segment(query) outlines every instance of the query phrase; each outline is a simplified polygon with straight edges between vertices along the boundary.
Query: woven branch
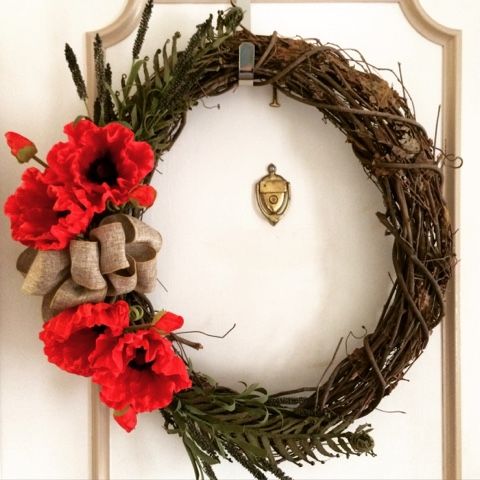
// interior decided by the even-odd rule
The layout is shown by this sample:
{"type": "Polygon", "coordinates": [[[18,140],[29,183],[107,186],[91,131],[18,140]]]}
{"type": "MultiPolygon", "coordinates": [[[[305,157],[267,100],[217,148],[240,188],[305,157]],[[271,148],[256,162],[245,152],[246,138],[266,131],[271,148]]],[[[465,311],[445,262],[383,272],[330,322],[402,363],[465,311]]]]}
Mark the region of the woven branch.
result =
{"type": "Polygon", "coordinates": [[[320,390],[302,403],[301,409],[313,409],[320,415],[325,412],[343,419],[355,420],[371,412],[385,395],[390,393],[425,348],[431,332],[445,314],[444,293],[455,262],[452,230],[442,192],[443,174],[436,162],[433,145],[421,124],[414,118],[407,99],[391,88],[388,83],[373,72],[355,69],[341,49],[294,39],[254,35],[243,30],[223,44],[221,49],[203,60],[197,85],[190,93],[192,103],[203,97],[221,94],[236,86],[238,81],[238,46],[243,41],[252,41],[256,47],[256,65],[255,76],[257,85],[274,85],[287,96],[316,108],[332,123],[343,132],[368,176],[379,187],[384,200],[385,212],[377,214],[379,219],[394,239],[392,257],[396,279],[375,331],[364,338],[364,346],[356,350],[338,365],[320,390]]]}
{"type": "MultiPolygon", "coordinates": [[[[129,77],[136,88],[130,96],[128,81],[123,83],[124,99],[114,96],[117,119],[131,125],[138,139],[151,142],[158,162],[163,153],[171,149],[186,123],[187,110],[206,97],[222,94],[238,85],[238,51],[241,41],[254,42],[256,49],[255,86],[272,85],[287,96],[315,108],[344,134],[364,170],[383,195],[384,210],[376,215],[393,240],[392,260],[396,276],[375,330],[363,338],[363,346],[355,350],[336,366],[330,376],[318,389],[304,388],[269,396],[264,389],[250,387],[241,393],[219,386],[193,368],[180,342],[176,349],[191,369],[194,389],[177,395],[173,405],[163,410],[167,428],[181,436],[191,459],[197,478],[202,478],[202,471],[210,478],[215,478],[212,467],[220,458],[235,458],[258,479],[271,472],[278,478],[288,478],[278,467],[278,461],[311,462],[338,455],[372,454],[373,443],[367,424],[347,432],[353,422],[371,412],[392,391],[426,347],[432,330],[445,315],[444,295],[455,264],[453,234],[443,194],[443,173],[435,157],[436,147],[415,117],[413,105],[400,77],[401,94],[391,88],[359,54],[355,57],[338,47],[300,39],[255,35],[246,30],[234,31],[241,18],[237,9],[219,13],[215,34],[211,19],[199,26],[186,51],[177,53],[174,41],[171,56],[163,49],[164,66],[159,65],[159,52],[154,56],[154,74],[144,69],[145,81],[139,80],[139,64],[129,77]],[[308,391],[306,398],[290,395],[308,391]]],[[[147,313],[153,310],[148,300],[137,296],[134,300],[147,313]]]]}

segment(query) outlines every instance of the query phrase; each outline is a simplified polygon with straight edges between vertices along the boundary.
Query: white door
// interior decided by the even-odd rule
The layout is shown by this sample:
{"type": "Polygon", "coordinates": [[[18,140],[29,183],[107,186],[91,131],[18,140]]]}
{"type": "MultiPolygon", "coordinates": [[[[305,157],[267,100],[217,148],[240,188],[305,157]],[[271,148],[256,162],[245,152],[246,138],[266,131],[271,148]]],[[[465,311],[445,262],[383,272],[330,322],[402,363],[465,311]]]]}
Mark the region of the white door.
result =
{"type": "MultiPolygon", "coordinates": [[[[173,149],[164,158],[154,182],[158,195],[156,205],[145,219],[162,233],[164,243],[159,262],[159,277],[167,291],[159,287],[151,298],[157,308],[164,308],[185,316],[185,330],[198,330],[219,335],[236,326],[226,338],[192,337],[204,344],[204,350],[190,354],[196,366],[234,389],[240,381],[259,383],[273,391],[317,383],[340,338],[373,330],[389,289],[391,243],[373,214],[383,206],[380,196],[359,165],[341,133],[323,123],[319,112],[280,96],[281,108],[270,108],[272,90],[241,87],[220,97],[209,99],[189,113],[186,127],[173,149]],[[291,184],[292,204],[284,219],[273,229],[256,211],[253,186],[272,161],[291,184]]],[[[0,346],[0,473],[4,479],[43,478],[89,478],[93,462],[109,461],[111,479],[193,479],[191,465],[178,437],[166,435],[159,413],[141,414],[136,430],[128,435],[111,421],[109,444],[92,445],[90,391],[88,380],[61,372],[45,360],[38,337],[40,300],[20,293],[21,277],[15,270],[15,259],[22,247],[10,240],[8,222],[2,217],[2,254],[0,346]]],[[[123,3],[117,0],[3,2],[4,23],[2,30],[2,127],[33,138],[44,155],[53,143],[62,139],[61,126],[83,112],[63,61],[63,42],[68,41],[82,57],[83,33],[104,27],[121,11],[123,3]]],[[[251,26],[254,33],[310,37],[360,50],[373,65],[397,70],[400,61],[404,79],[415,102],[417,118],[433,136],[438,105],[442,102],[442,48],[422,38],[410,25],[396,2],[316,3],[259,3],[252,4],[251,26]]],[[[429,347],[396,390],[365,420],[373,425],[377,456],[332,460],[323,465],[284,468],[292,478],[441,479],[445,456],[442,450],[442,341],[440,328],[433,334],[429,347]]],[[[178,29],[182,34],[179,44],[183,47],[197,24],[224,4],[156,4],[142,53],[151,55],[178,29]]],[[[2,201],[16,188],[22,171],[2,144],[2,201]]],[[[116,78],[129,68],[132,35],[106,50],[116,78]]],[[[480,478],[480,467],[467,439],[474,440],[472,429],[467,423],[464,478],[480,478]]],[[[215,471],[221,479],[250,478],[240,466],[224,463],[215,471]]],[[[469,398],[476,390],[466,387],[466,411],[473,409],[469,398]]],[[[461,2],[478,16],[478,9],[466,0],[461,2]]],[[[348,350],[355,348],[356,340],[350,336],[348,350]]],[[[462,20],[473,23],[466,9],[462,20]]],[[[423,2],[428,10],[434,2],[423,2]]]]}

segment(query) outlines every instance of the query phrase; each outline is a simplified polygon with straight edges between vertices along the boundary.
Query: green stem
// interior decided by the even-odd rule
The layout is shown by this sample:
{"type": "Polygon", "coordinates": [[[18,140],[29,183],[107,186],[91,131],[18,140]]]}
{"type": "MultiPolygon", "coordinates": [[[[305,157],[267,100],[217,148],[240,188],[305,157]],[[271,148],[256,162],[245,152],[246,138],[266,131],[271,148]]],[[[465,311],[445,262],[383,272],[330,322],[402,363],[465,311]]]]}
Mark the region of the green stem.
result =
{"type": "Polygon", "coordinates": [[[38,163],[45,168],[48,168],[48,165],[42,160],[36,156],[31,157],[38,163]]]}
{"type": "Polygon", "coordinates": [[[87,99],[84,100],[85,108],[87,113],[87,117],[90,118],[91,118],[91,115],[87,99]]]}
{"type": "Polygon", "coordinates": [[[179,336],[179,335],[172,333],[171,333],[166,337],[181,344],[183,344],[197,350],[199,350],[203,349],[203,345],[197,342],[193,342],[184,338],[179,336]]]}

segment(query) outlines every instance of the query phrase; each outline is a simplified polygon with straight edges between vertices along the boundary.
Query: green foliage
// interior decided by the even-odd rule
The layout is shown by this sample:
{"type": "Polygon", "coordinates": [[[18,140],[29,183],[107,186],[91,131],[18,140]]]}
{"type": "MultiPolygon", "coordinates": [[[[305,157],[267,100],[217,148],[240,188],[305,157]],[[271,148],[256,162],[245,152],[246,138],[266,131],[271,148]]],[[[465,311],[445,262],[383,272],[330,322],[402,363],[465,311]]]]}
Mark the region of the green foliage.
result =
{"type": "MultiPolygon", "coordinates": [[[[148,57],[137,58],[143,44],[154,2],[149,0],[144,10],[133,48],[133,61],[129,73],[122,75],[120,91],[114,91],[112,84],[112,73],[109,65],[105,65],[103,45],[100,36],[96,35],[94,43],[94,55],[96,86],[96,96],[93,106],[92,120],[100,126],[113,121],[118,121],[134,131],[136,138],[150,143],[155,152],[157,162],[162,152],[168,150],[184,125],[186,111],[197,102],[192,87],[197,87],[204,72],[202,61],[210,54],[214,53],[235,31],[242,19],[242,11],[238,8],[231,8],[224,12],[219,10],[215,29],[212,16],[197,27],[185,50],[180,53],[177,49],[177,41],[181,34],[175,32],[170,43],[168,39],[163,48],[156,51],[152,63],[148,57]]],[[[84,82],[73,50],[67,44],[65,52],[69,68],[81,99],[86,100],[87,96],[84,82]]],[[[147,184],[151,178],[150,174],[146,179],[147,184]]]]}
{"type": "Polygon", "coordinates": [[[373,440],[369,434],[369,425],[362,425],[352,432],[346,430],[352,423],[348,421],[331,420],[326,416],[304,416],[299,414],[297,407],[302,399],[298,399],[297,404],[285,406],[270,398],[266,390],[256,385],[247,386],[240,392],[218,387],[203,378],[199,385],[188,391],[177,395],[175,402],[162,412],[166,421],[167,432],[180,435],[191,460],[197,479],[216,479],[212,466],[219,463],[221,458],[237,461],[243,466],[257,479],[267,479],[266,474],[272,474],[280,480],[290,478],[277,466],[281,462],[286,461],[297,464],[319,462],[324,463],[326,459],[334,457],[366,454],[373,455],[373,440]]]}
{"type": "Polygon", "coordinates": [[[75,85],[77,90],[78,97],[82,100],[87,100],[87,95],[85,83],[78,64],[76,56],[73,50],[68,43],[65,46],[65,57],[75,85]]]}
{"type": "Polygon", "coordinates": [[[191,89],[198,84],[203,73],[202,60],[217,50],[223,42],[232,35],[242,19],[242,11],[234,7],[225,12],[219,11],[216,24],[218,28],[214,28],[212,15],[198,27],[184,51],[178,52],[177,42],[180,35],[177,31],[170,40],[166,42],[163,49],[158,49],[153,56],[153,61],[146,57],[140,59],[136,58],[140,50],[148,24],[148,3],[141,22],[142,35],[138,32],[134,49],[134,60],[128,74],[122,76],[121,80],[120,91],[113,91],[109,66],[105,67],[101,38],[97,36],[94,44],[97,96],[94,106],[93,120],[100,125],[113,121],[119,121],[133,130],[137,139],[149,142],[156,153],[157,158],[170,147],[184,120],[185,113],[196,101],[191,89]]]}
{"type": "Polygon", "coordinates": [[[94,105],[94,122],[101,125],[105,124],[105,115],[104,115],[107,84],[105,74],[105,63],[103,45],[101,38],[98,34],[96,34],[94,44],[94,55],[95,71],[97,95],[94,105]]]}
{"type": "Polygon", "coordinates": [[[132,58],[137,59],[141,50],[148,27],[149,21],[152,13],[153,7],[153,0],[148,0],[143,11],[140,23],[134,43],[132,51],[132,58]]]}

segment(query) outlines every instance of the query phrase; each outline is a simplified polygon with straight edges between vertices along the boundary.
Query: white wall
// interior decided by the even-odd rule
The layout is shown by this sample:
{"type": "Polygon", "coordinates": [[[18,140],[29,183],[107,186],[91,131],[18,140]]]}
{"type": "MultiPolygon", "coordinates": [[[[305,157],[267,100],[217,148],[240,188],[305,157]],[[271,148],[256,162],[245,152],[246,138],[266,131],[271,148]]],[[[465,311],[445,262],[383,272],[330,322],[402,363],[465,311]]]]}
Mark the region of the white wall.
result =
{"type": "MultiPolygon", "coordinates": [[[[338,337],[365,324],[371,329],[384,299],[385,278],[389,265],[388,247],[372,214],[381,202],[336,130],[322,126],[315,112],[281,98],[282,109],[268,109],[270,91],[243,89],[220,98],[221,110],[194,109],[180,141],[165,159],[164,174],[155,181],[160,194],[151,222],[162,231],[166,243],[160,259],[161,278],[170,292],[156,291],[155,303],[185,315],[189,328],[222,333],[236,320],[238,327],[225,341],[204,340],[205,350],[195,358],[198,365],[224,382],[260,380],[273,390],[315,380],[330,357],[338,337]],[[286,218],[274,229],[260,219],[253,208],[251,186],[271,160],[292,183],[293,201],[286,218]],[[345,236],[334,242],[331,232],[345,230],[345,236]],[[328,204],[330,197],[342,205],[338,211],[328,204]],[[242,130],[245,140],[238,145],[237,132],[242,130]],[[359,247],[350,248],[353,234],[359,247]],[[367,271],[370,283],[361,281],[367,271]],[[338,171],[328,168],[334,160],[338,171]],[[263,349],[266,338],[274,339],[263,349]]],[[[88,394],[86,381],[58,371],[44,360],[37,337],[39,300],[22,296],[13,261],[21,248],[8,239],[8,222],[2,217],[2,251],[0,347],[0,473],[3,478],[87,478],[89,457],[88,394]]],[[[78,53],[83,54],[83,33],[109,23],[121,9],[122,1],[1,0],[4,21],[1,29],[0,76],[2,107],[0,131],[17,130],[34,139],[42,152],[61,137],[61,126],[81,110],[62,57],[63,42],[68,41],[78,53]]],[[[259,33],[270,33],[274,28],[289,36],[297,33],[360,48],[377,65],[394,67],[401,59],[407,83],[415,100],[419,118],[431,131],[440,93],[438,78],[440,52],[409,29],[395,5],[273,7],[254,6],[252,28],[259,33]],[[363,15],[367,23],[352,22],[363,15]]],[[[409,412],[406,416],[377,412],[368,419],[374,424],[378,458],[355,459],[313,468],[289,469],[294,478],[437,478],[441,477],[439,341],[437,332],[430,347],[408,376],[412,382],[401,386],[381,407],[409,412]]],[[[422,5],[441,23],[464,30],[463,154],[466,160],[462,176],[462,344],[464,365],[478,363],[475,278],[478,238],[475,189],[474,129],[480,71],[475,49],[479,42],[480,8],[475,1],[423,0],[422,5]]],[[[164,435],[159,414],[142,415],[137,430],[129,436],[112,424],[112,478],[191,478],[190,466],[176,439],[164,435]]],[[[478,395],[473,366],[464,371],[464,478],[480,478],[480,466],[475,449],[478,395]]],[[[144,52],[151,51],[183,23],[190,30],[210,7],[157,7],[144,52]]],[[[22,170],[1,144],[1,202],[16,187],[22,170]]],[[[129,64],[119,45],[108,53],[119,71],[129,64]]],[[[226,465],[219,470],[220,478],[247,478],[242,470],[226,465]]]]}

